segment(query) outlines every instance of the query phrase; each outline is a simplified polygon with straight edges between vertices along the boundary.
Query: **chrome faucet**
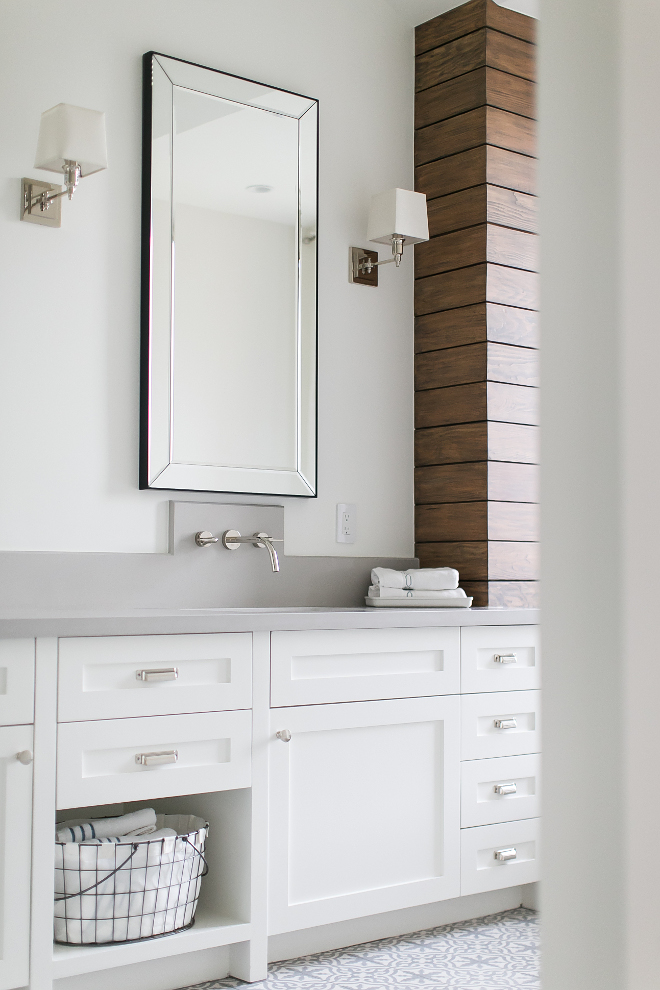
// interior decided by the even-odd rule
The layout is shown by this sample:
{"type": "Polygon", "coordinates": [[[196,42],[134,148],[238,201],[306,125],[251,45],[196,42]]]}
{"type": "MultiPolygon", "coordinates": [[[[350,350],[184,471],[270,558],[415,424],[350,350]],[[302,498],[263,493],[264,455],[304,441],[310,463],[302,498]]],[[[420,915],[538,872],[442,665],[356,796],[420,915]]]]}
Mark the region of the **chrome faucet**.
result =
{"type": "MultiPolygon", "coordinates": [[[[241,536],[240,532],[235,530],[227,530],[222,537],[222,545],[229,550],[238,550],[242,544],[251,544],[255,547],[268,549],[272,571],[276,573],[280,571],[278,555],[274,546],[274,542],[283,542],[283,540],[274,538],[263,532],[255,533],[251,536],[241,536]]],[[[198,546],[203,547],[218,543],[218,538],[206,530],[195,534],[195,541],[198,546]]]]}

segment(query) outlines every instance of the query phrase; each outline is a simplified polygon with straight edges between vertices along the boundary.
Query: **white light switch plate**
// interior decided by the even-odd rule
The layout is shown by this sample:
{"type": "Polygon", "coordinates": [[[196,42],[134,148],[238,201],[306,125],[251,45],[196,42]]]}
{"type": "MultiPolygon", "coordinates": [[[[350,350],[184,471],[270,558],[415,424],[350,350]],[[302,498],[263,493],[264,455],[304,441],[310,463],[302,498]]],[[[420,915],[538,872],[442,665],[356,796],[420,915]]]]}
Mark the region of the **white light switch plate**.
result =
{"type": "Polygon", "coordinates": [[[336,514],[336,542],[341,543],[354,544],[356,537],[356,505],[349,503],[338,503],[336,514]]]}

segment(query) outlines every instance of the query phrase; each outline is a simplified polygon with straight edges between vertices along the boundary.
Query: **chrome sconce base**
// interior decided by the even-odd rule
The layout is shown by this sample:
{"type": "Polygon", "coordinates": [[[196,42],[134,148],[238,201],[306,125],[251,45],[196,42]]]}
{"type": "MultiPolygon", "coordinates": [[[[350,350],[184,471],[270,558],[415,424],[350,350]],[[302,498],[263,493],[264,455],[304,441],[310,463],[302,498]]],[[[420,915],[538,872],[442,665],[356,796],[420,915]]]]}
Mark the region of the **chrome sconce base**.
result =
{"type": "Polygon", "coordinates": [[[61,227],[61,198],[66,195],[71,200],[81,177],[81,165],[73,160],[67,160],[63,169],[65,180],[65,187],[26,178],[22,178],[21,197],[21,220],[53,227],[61,227]]]}
{"type": "Polygon", "coordinates": [[[378,286],[378,267],[387,264],[394,262],[396,267],[400,267],[403,250],[403,237],[392,236],[391,241],[393,257],[378,261],[378,252],[354,247],[350,247],[350,258],[349,279],[350,283],[378,286]]]}

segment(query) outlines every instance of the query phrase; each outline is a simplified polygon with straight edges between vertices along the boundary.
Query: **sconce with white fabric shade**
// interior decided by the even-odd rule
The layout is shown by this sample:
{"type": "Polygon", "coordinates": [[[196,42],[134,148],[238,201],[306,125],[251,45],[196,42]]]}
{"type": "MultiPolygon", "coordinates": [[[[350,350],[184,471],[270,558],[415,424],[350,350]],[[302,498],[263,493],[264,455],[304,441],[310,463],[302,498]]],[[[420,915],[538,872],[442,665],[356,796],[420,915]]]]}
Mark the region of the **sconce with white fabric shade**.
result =
{"type": "Polygon", "coordinates": [[[429,239],[426,197],[425,194],[399,188],[395,188],[376,195],[372,197],[368,223],[367,238],[374,243],[391,244],[393,257],[379,262],[376,252],[351,247],[349,281],[361,284],[378,285],[377,267],[392,262],[399,268],[405,244],[420,243],[429,239]]]}
{"type": "Polygon", "coordinates": [[[367,230],[367,240],[377,243],[391,244],[393,238],[402,239],[403,245],[419,243],[429,239],[426,194],[395,188],[372,197],[367,230]]]}
{"type": "Polygon", "coordinates": [[[42,113],[34,167],[41,170],[64,173],[65,189],[34,180],[23,179],[21,219],[50,226],[60,226],[60,197],[67,195],[71,199],[80,179],[107,168],[107,153],[105,123],[105,114],[99,111],[61,103],[42,113]]]}

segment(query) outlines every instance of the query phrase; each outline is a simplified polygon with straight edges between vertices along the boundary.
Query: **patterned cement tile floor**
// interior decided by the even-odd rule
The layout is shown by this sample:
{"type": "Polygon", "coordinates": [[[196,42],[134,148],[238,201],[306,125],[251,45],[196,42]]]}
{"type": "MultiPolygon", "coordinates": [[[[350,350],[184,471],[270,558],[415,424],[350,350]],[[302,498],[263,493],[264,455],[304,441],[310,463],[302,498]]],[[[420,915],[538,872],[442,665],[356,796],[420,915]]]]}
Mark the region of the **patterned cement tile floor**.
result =
{"type": "Polygon", "coordinates": [[[539,927],[536,913],[523,907],[484,918],[438,927],[408,935],[382,939],[364,944],[271,964],[267,980],[256,984],[246,984],[232,978],[204,982],[184,990],[222,990],[240,987],[251,990],[386,990],[396,987],[415,990],[539,990],[539,927]]]}

